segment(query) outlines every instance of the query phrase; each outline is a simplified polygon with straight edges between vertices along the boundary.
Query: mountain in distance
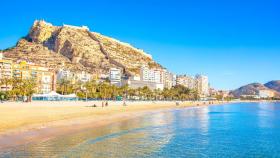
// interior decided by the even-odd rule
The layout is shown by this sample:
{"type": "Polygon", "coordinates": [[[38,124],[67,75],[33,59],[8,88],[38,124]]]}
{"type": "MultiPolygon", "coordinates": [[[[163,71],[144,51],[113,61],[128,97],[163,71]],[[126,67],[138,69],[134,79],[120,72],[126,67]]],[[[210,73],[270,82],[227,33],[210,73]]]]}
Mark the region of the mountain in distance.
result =
{"type": "Polygon", "coordinates": [[[242,96],[243,95],[258,95],[259,91],[262,90],[267,90],[273,92],[276,96],[280,96],[280,88],[279,90],[280,85],[280,81],[272,81],[262,85],[264,84],[258,83],[254,83],[243,86],[237,89],[232,91],[233,96],[238,97],[242,96]]]}
{"type": "Polygon", "coordinates": [[[272,81],[265,84],[265,86],[276,91],[280,93],[280,80],[274,80],[276,81],[272,81]]]}
{"type": "Polygon", "coordinates": [[[75,71],[86,71],[93,74],[98,74],[107,73],[111,67],[117,67],[123,69],[126,74],[129,75],[139,74],[139,68],[143,65],[148,65],[152,68],[162,68],[162,66],[153,60],[152,56],[139,49],[135,48],[128,43],[124,43],[112,38],[100,34],[95,32],[91,32],[86,26],[79,27],[67,25],[59,26],[54,26],[51,24],[44,21],[35,21],[27,36],[19,40],[15,47],[10,48],[3,51],[5,57],[13,59],[14,61],[21,60],[25,60],[33,63],[52,68],[56,70],[60,68],[65,68],[75,71]]]}

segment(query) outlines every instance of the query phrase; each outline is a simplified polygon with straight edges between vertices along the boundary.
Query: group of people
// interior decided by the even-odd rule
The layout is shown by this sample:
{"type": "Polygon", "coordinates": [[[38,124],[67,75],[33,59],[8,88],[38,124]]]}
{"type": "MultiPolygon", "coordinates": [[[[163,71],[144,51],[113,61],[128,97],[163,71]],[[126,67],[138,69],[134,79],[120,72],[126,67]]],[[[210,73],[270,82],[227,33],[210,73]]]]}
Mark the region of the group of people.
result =
{"type": "MultiPolygon", "coordinates": [[[[108,101],[102,101],[102,109],[104,107],[108,107],[109,105],[108,101]]],[[[123,106],[127,106],[126,102],[124,100],[123,105],[123,106]]],[[[95,104],[90,107],[97,107],[97,105],[95,104]]]]}
{"type": "Polygon", "coordinates": [[[103,106],[108,107],[109,103],[108,105],[108,101],[104,102],[102,100],[102,107],[105,107],[103,106]]]}

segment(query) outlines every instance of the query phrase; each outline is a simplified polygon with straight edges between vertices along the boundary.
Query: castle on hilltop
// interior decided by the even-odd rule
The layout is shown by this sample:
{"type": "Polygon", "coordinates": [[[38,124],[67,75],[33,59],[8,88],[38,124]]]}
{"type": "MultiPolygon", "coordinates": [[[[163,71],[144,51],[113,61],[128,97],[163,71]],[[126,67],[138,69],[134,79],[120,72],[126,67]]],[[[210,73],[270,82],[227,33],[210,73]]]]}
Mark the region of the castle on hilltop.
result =
{"type": "Polygon", "coordinates": [[[80,26],[82,27],[70,25],[63,24],[63,27],[73,28],[74,29],[78,29],[82,30],[89,31],[89,28],[86,26],[80,26]]]}

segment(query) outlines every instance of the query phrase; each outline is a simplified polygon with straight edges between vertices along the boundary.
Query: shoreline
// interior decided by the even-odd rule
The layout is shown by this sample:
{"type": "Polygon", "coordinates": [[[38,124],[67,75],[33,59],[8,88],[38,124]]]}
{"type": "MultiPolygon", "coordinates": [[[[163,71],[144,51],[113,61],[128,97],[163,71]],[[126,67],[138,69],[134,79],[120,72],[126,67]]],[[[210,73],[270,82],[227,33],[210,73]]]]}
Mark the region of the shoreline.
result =
{"type": "Polygon", "coordinates": [[[102,103],[99,101],[95,102],[43,102],[21,103],[0,104],[0,114],[3,113],[3,106],[5,114],[5,110],[9,110],[6,115],[0,115],[0,121],[7,121],[6,124],[12,124],[10,127],[0,126],[0,150],[11,147],[37,141],[42,141],[65,134],[67,134],[89,128],[96,128],[112,124],[118,122],[143,116],[150,113],[194,107],[202,107],[244,102],[245,101],[214,101],[213,104],[205,101],[187,102],[180,102],[180,106],[176,106],[176,101],[168,102],[127,102],[128,106],[121,106],[122,102],[109,102],[109,106],[104,108],[100,107],[102,103]],[[19,123],[17,124],[13,124],[18,119],[4,119],[11,113],[16,109],[22,111],[21,114],[26,114],[34,112],[38,112],[30,116],[14,116],[18,117],[19,123]],[[95,104],[99,107],[90,107],[95,104]],[[68,108],[74,108],[74,111],[70,109],[68,108]],[[34,107],[35,111],[31,111],[34,107]]]}
{"type": "MultiPolygon", "coordinates": [[[[25,129],[35,128],[41,126],[47,126],[50,122],[50,124],[61,121],[64,121],[89,117],[96,117],[105,116],[113,114],[120,114],[124,112],[123,110],[127,110],[125,112],[143,111],[147,111],[165,109],[182,108],[192,106],[204,106],[210,105],[209,102],[203,101],[193,101],[179,102],[179,105],[176,105],[176,101],[160,101],[156,102],[150,101],[138,101],[134,102],[128,101],[126,102],[128,106],[123,106],[122,103],[124,102],[114,101],[109,101],[109,107],[102,107],[102,101],[93,101],[85,102],[81,101],[61,102],[35,101],[30,103],[14,102],[7,102],[0,104],[0,136],[4,133],[11,131],[21,131],[25,129]],[[93,107],[94,103],[98,107],[93,107]]],[[[233,103],[235,102],[216,101],[211,104],[218,104],[233,103]]]]}

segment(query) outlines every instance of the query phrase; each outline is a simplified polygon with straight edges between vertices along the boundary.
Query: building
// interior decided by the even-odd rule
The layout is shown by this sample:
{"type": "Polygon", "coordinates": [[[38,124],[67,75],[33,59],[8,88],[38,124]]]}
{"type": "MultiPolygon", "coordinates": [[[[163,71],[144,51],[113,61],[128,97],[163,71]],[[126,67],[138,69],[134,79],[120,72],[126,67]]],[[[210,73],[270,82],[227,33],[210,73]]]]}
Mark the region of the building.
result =
{"type": "Polygon", "coordinates": [[[164,71],[163,71],[159,69],[151,69],[153,70],[149,70],[151,71],[151,75],[153,79],[152,81],[151,79],[151,82],[158,83],[163,83],[164,81],[163,82],[164,78],[164,71]]]}
{"type": "Polygon", "coordinates": [[[49,93],[56,90],[56,73],[52,70],[48,68],[36,65],[32,63],[29,63],[25,61],[21,61],[12,65],[14,66],[12,67],[13,71],[13,78],[18,79],[24,80],[29,79],[33,80],[37,83],[36,92],[37,93],[44,94],[49,93]]]}
{"type": "MultiPolygon", "coordinates": [[[[2,53],[0,53],[0,78],[3,82],[6,78],[7,80],[12,78],[12,64],[13,64],[12,60],[6,59],[5,60],[2,53]]],[[[2,84],[1,86],[0,84],[0,91],[7,91],[12,89],[11,85],[2,84]]]]}
{"type": "Polygon", "coordinates": [[[140,77],[141,81],[148,82],[154,82],[155,79],[154,72],[149,69],[148,66],[144,65],[143,65],[140,70],[140,77]]]}
{"type": "Polygon", "coordinates": [[[3,56],[1,52],[0,54],[0,78],[11,78],[12,76],[12,64],[13,64],[12,60],[3,58],[3,56]]]}
{"type": "Polygon", "coordinates": [[[175,75],[165,69],[149,69],[149,67],[145,65],[141,67],[140,72],[140,81],[143,81],[143,83],[156,83],[157,85],[161,85],[158,87],[162,87],[163,84],[163,88],[159,88],[162,89],[167,88],[169,89],[174,86],[175,86],[176,79],[176,75],[175,75]]]}
{"type": "Polygon", "coordinates": [[[218,95],[220,95],[218,90],[217,90],[213,88],[209,88],[209,95],[213,97],[214,97],[218,95]]]}
{"type": "Polygon", "coordinates": [[[140,77],[141,81],[147,82],[162,83],[163,83],[164,77],[164,75],[165,71],[161,69],[149,69],[149,67],[145,65],[141,67],[140,73],[140,77]]]}
{"type": "Polygon", "coordinates": [[[82,73],[78,73],[74,76],[77,76],[75,78],[76,80],[84,83],[87,82],[91,81],[93,77],[92,75],[84,71],[80,72],[82,73]]]}
{"type": "Polygon", "coordinates": [[[164,84],[162,83],[149,82],[145,81],[133,80],[129,79],[125,81],[124,80],[124,84],[129,86],[131,88],[135,89],[140,88],[147,87],[152,90],[163,90],[164,88],[164,84]]]}
{"type": "Polygon", "coordinates": [[[177,85],[177,75],[173,74],[172,79],[172,85],[173,87],[177,85]]]}
{"type": "Polygon", "coordinates": [[[196,75],[195,79],[196,83],[196,89],[198,93],[201,97],[208,97],[209,95],[209,84],[208,77],[203,75],[196,75]]]}
{"type": "Polygon", "coordinates": [[[137,75],[134,75],[130,77],[131,80],[140,81],[141,81],[141,77],[137,75]]]}
{"type": "Polygon", "coordinates": [[[230,91],[220,90],[215,90],[214,88],[210,88],[209,91],[209,95],[212,97],[216,97],[216,99],[224,99],[229,97],[233,97],[230,95],[230,91]]]}
{"type": "Polygon", "coordinates": [[[57,78],[57,81],[66,80],[71,82],[75,82],[75,74],[69,70],[65,69],[59,69],[57,72],[57,76],[56,74],[57,78]]]}
{"type": "Polygon", "coordinates": [[[117,68],[111,68],[109,74],[109,79],[112,85],[117,85],[115,86],[121,87],[122,85],[122,70],[117,68]]]}
{"type": "Polygon", "coordinates": [[[196,79],[194,77],[185,75],[180,75],[178,76],[177,76],[176,80],[176,84],[179,85],[181,85],[187,88],[191,89],[195,89],[196,87],[196,79]]]}
{"type": "Polygon", "coordinates": [[[44,70],[42,71],[38,71],[37,82],[39,83],[38,86],[38,93],[45,94],[49,93],[53,91],[56,91],[56,76],[55,72],[52,72],[48,70],[44,70]]]}
{"type": "Polygon", "coordinates": [[[163,76],[163,80],[164,88],[170,89],[171,88],[176,85],[176,74],[175,77],[175,84],[173,83],[174,81],[174,74],[173,74],[170,72],[166,70],[164,70],[162,74],[163,76]]]}
{"type": "Polygon", "coordinates": [[[84,83],[92,80],[93,79],[93,75],[88,73],[84,71],[78,72],[75,73],[67,69],[59,69],[56,74],[57,81],[59,81],[66,80],[70,82],[70,84],[75,84],[79,82],[80,82],[84,83]]]}
{"type": "Polygon", "coordinates": [[[269,90],[259,90],[258,95],[260,98],[271,98],[275,97],[275,93],[273,91],[269,90]]]}

